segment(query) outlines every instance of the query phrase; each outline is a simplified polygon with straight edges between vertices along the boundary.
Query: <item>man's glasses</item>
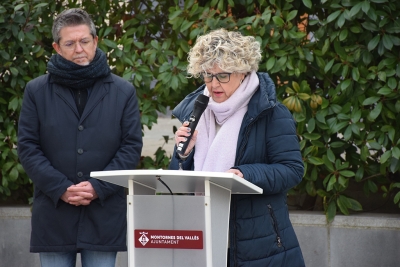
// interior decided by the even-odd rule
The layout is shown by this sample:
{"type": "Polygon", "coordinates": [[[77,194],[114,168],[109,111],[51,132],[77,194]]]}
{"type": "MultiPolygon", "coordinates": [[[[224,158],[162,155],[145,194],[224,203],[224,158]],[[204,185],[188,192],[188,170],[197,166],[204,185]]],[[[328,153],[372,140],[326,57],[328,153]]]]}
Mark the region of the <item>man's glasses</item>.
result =
{"type": "MultiPolygon", "coordinates": [[[[65,49],[70,50],[75,50],[76,48],[77,42],[72,41],[68,41],[65,43],[60,45],[63,46],[65,49]]],[[[92,42],[94,40],[86,38],[79,41],[79,45],[83,48],[85,48],[89,46],[92,42]]]]}
{"type": "Polygon", "coordinates": [[[233,73],[221,73],[213,74],[203,73],[202,75],[201,73],[201,78],[207,83],[212,82],[212,81],[214,77],[221,83],[228,83],[230,80],[230,75],[233,73]]]}

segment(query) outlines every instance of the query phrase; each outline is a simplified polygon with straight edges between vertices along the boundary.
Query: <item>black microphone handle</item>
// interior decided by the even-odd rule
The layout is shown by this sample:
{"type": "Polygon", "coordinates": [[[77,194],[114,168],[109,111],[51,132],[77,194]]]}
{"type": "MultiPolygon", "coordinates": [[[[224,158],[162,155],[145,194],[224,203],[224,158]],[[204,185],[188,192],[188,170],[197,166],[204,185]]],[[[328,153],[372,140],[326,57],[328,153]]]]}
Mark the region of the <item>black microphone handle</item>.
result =
{"type": "Polygon", "coordinates": [[[199,95],[194,105],[194,109],[193,112],[190,117],[189,122],[188,128],[192,129],[191,130],[190,133],[192,134],[191,135],[187,137],[186,141],[180,142],[177,147],[177,153],[183,156],[186,150],[193,135],[195,129],[199,121],[202,114],[206,108],[208,103],[209,98],[207,96],[203,95],[199,95]]]}
{"type": "Polygon", "coordinates": [[[178,144],[177,150],[179,154],[183,156],[186,150],[193,135],[195,129],[198,123],[199,119],[200,118],[196,119],[194,116],[195,120],[192,122],[190,122],[191,119],[192,121],[193,116],[193,114],[190,118],[188,127],[189,128],[191,129],[190,134],[191,132],[191,135],[186,137],[187,138],[186,141],[183,141],[178,144]]]}

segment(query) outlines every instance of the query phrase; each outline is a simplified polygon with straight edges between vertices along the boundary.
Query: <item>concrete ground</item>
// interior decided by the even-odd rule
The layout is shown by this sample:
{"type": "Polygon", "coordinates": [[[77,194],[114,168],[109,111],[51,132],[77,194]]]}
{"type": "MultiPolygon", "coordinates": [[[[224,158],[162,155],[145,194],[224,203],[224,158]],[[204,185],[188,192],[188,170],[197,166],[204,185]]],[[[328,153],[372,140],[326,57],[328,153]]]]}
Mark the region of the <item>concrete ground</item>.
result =
{"type": "MultiPolygon", "coordinates": [[[[400,214],[360,214],[348,216],[337,215],[332,223],[327,223],[325,215],[319,212],[291,211],[290,218],[299,241],[305,261],[307,267],[399,267],[400,244],[400,214]]],[[[30,207],[0,207],[0,267],[40,267],[39,257],[37,253],[29,253],[29,243],[31,226],[30,222],[31,216],[30,207]]],[[[128,267],[128,252],[119,252],[117,258],[116,267],[128,267]]],[[[77,267],[82,267],[80,258],[78,256],[77,267]]]]}

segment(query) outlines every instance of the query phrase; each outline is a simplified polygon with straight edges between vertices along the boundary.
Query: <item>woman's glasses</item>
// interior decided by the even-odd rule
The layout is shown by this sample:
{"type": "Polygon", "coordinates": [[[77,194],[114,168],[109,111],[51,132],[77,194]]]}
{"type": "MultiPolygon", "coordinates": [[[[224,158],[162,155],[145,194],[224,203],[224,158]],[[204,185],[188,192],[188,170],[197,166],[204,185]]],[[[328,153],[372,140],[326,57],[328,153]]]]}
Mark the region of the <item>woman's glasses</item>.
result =
{"type": "Polygon", "coordinates": [[[230,80],[230,75],[233,73],[219,73],[215,74],[203,73],[202,75],[201,73],[201,78],[207,83],[212,82],[212,81],[214,77],[221,83],[228,83],[230,80]]]}

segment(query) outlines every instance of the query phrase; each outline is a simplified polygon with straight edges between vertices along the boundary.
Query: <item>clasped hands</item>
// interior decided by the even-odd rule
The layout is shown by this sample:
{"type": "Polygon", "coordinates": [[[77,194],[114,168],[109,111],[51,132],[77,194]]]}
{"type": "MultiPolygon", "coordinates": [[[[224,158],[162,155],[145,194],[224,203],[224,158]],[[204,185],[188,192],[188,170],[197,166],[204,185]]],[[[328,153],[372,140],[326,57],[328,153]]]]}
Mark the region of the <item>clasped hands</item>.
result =
{"type": "Polygon", "coordinates": [[[69,186],[65,193],[61,196],[61,200],[72,205],[78,206],[83,205],[88,205],[92,202],[91,201],[97,198],[98,198],[98,196],[93,187],[91,183],[87,181],[85,181],[78,184],[69,186]]]}

